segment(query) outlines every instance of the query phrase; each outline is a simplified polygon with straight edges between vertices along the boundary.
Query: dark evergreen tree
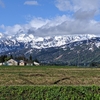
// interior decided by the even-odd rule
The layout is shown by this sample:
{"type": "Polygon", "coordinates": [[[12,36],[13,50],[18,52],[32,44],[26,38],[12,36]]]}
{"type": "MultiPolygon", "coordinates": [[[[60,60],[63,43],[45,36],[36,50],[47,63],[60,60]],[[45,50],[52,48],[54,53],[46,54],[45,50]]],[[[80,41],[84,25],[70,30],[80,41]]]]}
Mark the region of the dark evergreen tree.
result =
{"type": "Polygon", "coordinates": [[[36,58],[34,61],[38,63],[39,63],[39,60],[36,58]]]}
{"type": "Polygon", "coordinates": [[[96,62],[92,62],[91,64],[90,62],[90,67],[96,67],[98,64],[96,62]]]}
{"type": "Polygon", "coordinates": [[[2,55],[0,58],[0,63],[2,63],[6,61],[7,57],[7,55],[2,55]]]}
{"type": "Polygon", "coordinates": [[[31,62],[32,60],[32,56],[30,54],[29,59],[31,62]]]}
{"type": "Polygon", "coordinates": [[[10,58],[11,59],[13,59],[13,55],[11,53],[10,58]]]}

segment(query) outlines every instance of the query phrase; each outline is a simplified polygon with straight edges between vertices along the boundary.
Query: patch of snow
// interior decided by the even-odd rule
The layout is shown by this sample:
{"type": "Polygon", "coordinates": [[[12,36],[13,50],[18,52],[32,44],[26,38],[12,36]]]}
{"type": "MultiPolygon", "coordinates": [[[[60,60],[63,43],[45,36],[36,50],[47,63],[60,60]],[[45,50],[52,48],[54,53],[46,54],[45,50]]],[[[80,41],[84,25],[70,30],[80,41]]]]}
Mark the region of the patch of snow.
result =
{"type": "Polygon", "coordinates": [[[98,49],[100,46],[100,42],[99,42],[95,44],[98,49]]]}
{"type": "Polygon", "coordinates": [[[0,32],[0,38],[4,37],[3,36],[2,32],[1,34],[0,32]]]}
{"type": "Polygon", "coordinates": [[[93,52],[95,50],[92,48],[92,47],[88,49],[93,52]]]}

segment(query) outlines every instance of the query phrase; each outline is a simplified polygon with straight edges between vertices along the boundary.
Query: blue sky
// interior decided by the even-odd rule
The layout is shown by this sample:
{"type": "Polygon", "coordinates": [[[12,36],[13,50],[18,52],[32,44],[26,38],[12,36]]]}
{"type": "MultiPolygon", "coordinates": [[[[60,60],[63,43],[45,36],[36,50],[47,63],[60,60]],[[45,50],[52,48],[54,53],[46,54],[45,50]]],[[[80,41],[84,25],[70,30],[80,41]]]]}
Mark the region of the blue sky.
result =
{"type": "Polygon", "coordinates": [[[65,35],[84,34],[92,34],[99,35],[100,33],[100,0],[0,0],[0,33],[11,35],[18,33],[19,29],[23,30],[24,33],[31,33],[37,36],[59,35],[65,35]]]}
{"type": "MultiPolygon", "coordinates": [[[[1,4],[0,10],[1,14],[0,15],[0,24],[9,25],[20,24],[27,23],[25,22],[29,19],[27,18],[30,17],[29,21],[30,19],[31,21],[31,17],[38,17],[47,18],[51,18],[55,16],[55,15],[59,15],[60,14],[59,10],[55,7],[54,3],[56,3],[52,0],[51,1],[47,0],[37,0],[37,2],[36,0],[37,4],[31,4],[32,2],[29,4],[27,3],[30,1],[22,0],[2,0],[2,1],[4,5],[3,7],[1,4]]],[[[33,2],[35,1],[33,0],[32,0],[33,2]]]]}

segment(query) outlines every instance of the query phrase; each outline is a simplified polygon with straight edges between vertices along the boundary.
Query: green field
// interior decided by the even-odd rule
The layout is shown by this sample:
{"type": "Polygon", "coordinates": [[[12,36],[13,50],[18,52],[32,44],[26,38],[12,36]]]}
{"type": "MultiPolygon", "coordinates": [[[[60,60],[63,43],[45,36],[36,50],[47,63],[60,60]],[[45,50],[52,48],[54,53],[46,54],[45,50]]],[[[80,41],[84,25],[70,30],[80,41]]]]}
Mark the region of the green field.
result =
{"type": "Polygon", "coordinates": [[[0,69],[0,85],[76,85],[74,86],[81,85],[100,85],[100,69],[98,68],[74,68],[72,67],[70,68],[66,66],[38,66],[40,67],[33,66],[29,67],[31,66],[20,67],[22,66],[1,66],[0,69]]]}
{"type": "Polygon", "coordinates": [[[100,87],[94,86],[89,86],[83,87],[85,86],[78,86],[80,87],[76,86],[4,86],[0,87],[0,100],[100,100],[100,87]]]}
{"type": "Polygon", "coordinates": [[[0,66],[0,100],[41,100],[100,100],[100,69],[98,68],[78,68],[63,66],[0,66]]]}

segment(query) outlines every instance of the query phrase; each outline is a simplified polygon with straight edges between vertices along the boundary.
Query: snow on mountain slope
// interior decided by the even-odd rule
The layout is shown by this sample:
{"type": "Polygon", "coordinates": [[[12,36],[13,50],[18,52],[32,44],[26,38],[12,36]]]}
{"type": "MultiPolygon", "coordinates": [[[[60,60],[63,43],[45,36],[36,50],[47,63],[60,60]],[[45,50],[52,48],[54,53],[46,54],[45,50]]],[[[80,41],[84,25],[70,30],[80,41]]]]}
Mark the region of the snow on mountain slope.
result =
{"type": "Polygon", "coordinates": [[[40,37],[33,35],[35,34],[29,33],[23,33],[25,32],[21,30],[17,33],[12,35],[8,35],[0,33],[0,55],[6,55],[4,54],[10,55],[10,54],[18,56],[23,55],[25,55],[27,57],[31,54],[32,54],[34,58],[38,58],[41,62],[45,63],[59,63],[59,61],[65,63],[72,62],[72,64],[76,64],[78,58],[77,57],[78,54],[77,54],[79,51],[80,60],[82,64],[87,63],[93,61],[91,60],[99,61],[100,47],[100,37],[98,36],[88,34],[82,35],[70,35],[54,36],[40,37]]]}
{"type": "Polygon", "coordinates": [[[24,35],[21,35],[15,39],[20,42],[22,42],[29,43],[29,41],[33,49],[34,48],[41,49],[42,48],[57,47],[67,44],[78,41],[87,40],[92,38],[96,36],[92,35],[86,35],[72,36],[62,36],[48,37],[35,37],[31,34],[27,35],[29,36],[22,34],[24,35]]]}
{"type": "MultiPolygon", "coordinates": [[[[88,35],[90,34],[86,35],[82,35],[70,36],[71,35],[67,36],[55,36],[49,37],[51,36],[45,37],[34,37],[34,35],[32,34],[28,34],[20,33],[22,34],[18,33],[20,34],[16,34],[13,36],[7,36],[4,40],[5,43],[7,39],[8,40],[15,42],[13,43],[18,42],[22,42],[26,44],[29,44],[29,42],[33,49],[34,48],[39,48],[37,49],[45,48],[54,47],[58,47],[69,43],[79,41],[91,39],[92,38],[97,36],[93,35],[88,35]]],[[[0,34],[0,39],[2,36],[2,34],[0,34]]],[[[9,43],[8,41],[8,45],[11,45],[9,43]]]]}
{"type": "Polygon", "coordinates": [[[4,34],[0,33],[0,39],[4,36],[2,35],[4,34]]]}
{"type": "MultiPolygon", "coordinates": [[[[88,34],[82,35],[75,35],[71,36],[73,35],[56,36],[40,37],[36,37],[32,34],[24,33],[21,29],[17,34],[10,36],[11,35],[5,36],[7,35],[2,35],[2,33],[0,33],[0,52],[4,51],[8,51],[12,49],[13,51],[13,49],[22,48],[31,48],[35,49],[33,48],[38,49],[47,48],[54,47],[58,47],[71,43],[79,41],[81,44],[81,41],[85,40],[89,41],[88,40],[96,37],[97,36],[88,34]]],[[[98,42],[95,42],[95,44],[98,48],[100,46],[100,42],[96,41],[98,42]]]]}

